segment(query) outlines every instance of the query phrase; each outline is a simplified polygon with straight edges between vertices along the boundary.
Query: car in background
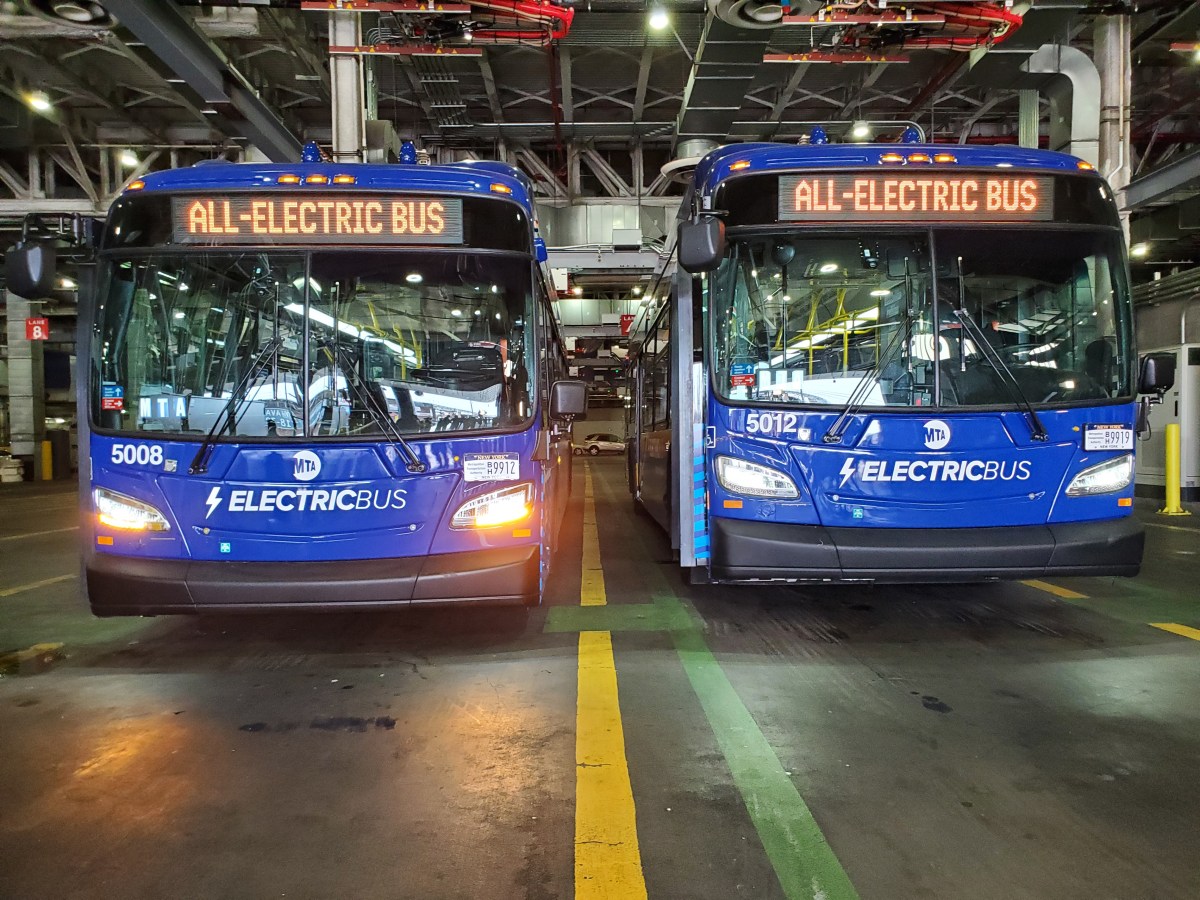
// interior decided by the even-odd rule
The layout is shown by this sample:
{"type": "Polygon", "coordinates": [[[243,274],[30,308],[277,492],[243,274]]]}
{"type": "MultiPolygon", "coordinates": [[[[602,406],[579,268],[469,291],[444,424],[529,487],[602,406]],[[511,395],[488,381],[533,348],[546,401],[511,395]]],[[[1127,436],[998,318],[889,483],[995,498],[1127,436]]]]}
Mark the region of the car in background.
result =
{"type": "Polygon", "coordinates": [[[624,453],[626,449],[626,441],[617,435],[609,433],[596,433],[587,435],[581,442],[573,442],[572,451],[574,455],[581,455],[585,453],[594,456],[604,453],[624,453]]]}

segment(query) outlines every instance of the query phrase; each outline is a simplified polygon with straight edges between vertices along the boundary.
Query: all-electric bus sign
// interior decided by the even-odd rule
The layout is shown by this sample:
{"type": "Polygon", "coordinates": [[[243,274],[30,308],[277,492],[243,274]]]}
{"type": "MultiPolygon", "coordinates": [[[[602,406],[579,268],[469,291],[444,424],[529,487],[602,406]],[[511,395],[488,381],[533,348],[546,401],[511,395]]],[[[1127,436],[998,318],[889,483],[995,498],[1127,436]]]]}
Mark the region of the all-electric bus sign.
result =
{"type": "Polygon", "coordinates": [[[455,198],[376,196],[274,195],[243,194],[221,197],[172,198],[174,242],[184,244],[209,243],[252,244],[276,243],[299,244],[356,244],[380,242],[391,244],[461,244],[463,240],[462,200],[455,198]]]}
{"type": "Polygon", "coordinates": [[[890,171],[885,173],[781,176],[779,187],[779,220],[784,221],[822,221],[893,222],[965,220],[978,221],[1047,221],[1053,218],[1053,181],[1050,177],[1024,176],[922,174],[890,171]]]}

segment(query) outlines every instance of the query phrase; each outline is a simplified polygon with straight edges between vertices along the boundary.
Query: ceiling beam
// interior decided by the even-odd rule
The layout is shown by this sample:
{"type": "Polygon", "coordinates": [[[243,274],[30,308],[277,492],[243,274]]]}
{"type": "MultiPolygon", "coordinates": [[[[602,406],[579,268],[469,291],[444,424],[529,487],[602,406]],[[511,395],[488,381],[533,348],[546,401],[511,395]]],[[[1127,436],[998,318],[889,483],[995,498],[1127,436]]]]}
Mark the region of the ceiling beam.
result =
{"type": "Polygon", "coordinates": [[[254,145],[269,158],[279,162],[299,159],[302,142],[284,123],[280,113],[268,104],[240,70],[206,37],[200,33],[175,3],[152,2],[148,0],[105,0],[105,7],[156,56],[198,93],[205,103],[217,111],[217,127],[254,145]]]}
{"type": "Polygon", "coordinates": [[[634,103],[632,111],[632,120],[636,122],[642,117],[645,107],[645,100],[651,68],[654,47],[647,45],[643,50],[639,64],[634,103]]]}

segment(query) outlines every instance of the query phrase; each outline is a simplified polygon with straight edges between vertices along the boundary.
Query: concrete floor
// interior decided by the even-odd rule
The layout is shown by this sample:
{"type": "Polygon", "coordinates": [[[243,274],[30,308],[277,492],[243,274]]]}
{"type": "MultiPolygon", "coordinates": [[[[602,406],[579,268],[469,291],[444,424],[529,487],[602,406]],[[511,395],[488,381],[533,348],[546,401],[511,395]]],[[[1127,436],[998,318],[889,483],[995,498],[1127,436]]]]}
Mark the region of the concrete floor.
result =
{"type": "Polygon", "coordinates": [[[576,896],[708,898],[998,898],[1194,898],[1200,896],[1200,642],[1148,623],[1200,627],[1200,523],[1153,519],[1145,573],[1137,580],[1081,579],[1046,585],[806,588],[687,587],[673,566],[664,537],[630,509],[620,458],[581,464],[548,605],[536,611],[449,609],[387,614],[95,620],[77,597],[74,494],[64,486],[5,486],[0,499],[0,898],[562,898],[576,896]],[[597,892],[597,875],[576,868],[578,630],[610,628],[643,885],[597,892]],[[578,608],[594,588],[579,560],[590,535],[584,526],[585,468],[590,471],[607,608],[578,608]]]}

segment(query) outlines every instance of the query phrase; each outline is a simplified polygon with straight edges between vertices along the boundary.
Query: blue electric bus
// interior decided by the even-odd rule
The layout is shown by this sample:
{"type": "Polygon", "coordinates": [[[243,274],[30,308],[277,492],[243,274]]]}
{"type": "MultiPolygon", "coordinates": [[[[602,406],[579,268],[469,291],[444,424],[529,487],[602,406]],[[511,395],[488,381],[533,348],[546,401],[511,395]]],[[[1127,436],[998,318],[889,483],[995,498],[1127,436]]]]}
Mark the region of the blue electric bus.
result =
{"type": "Polygon", "coordinates": [[[99,230],[92,283],[81,295],[79,407],[86,585],[92,610],[102,616],[232,610],[373,608],[442,601],[539,603],[570,485],[569,419],[585,410],[584,385],[566,378],[565,356],[535,226],[531,184],[521,172],[501,163],[358,165],[312,162],[295,165],[209,164],[150,175],[128,186],[99,230]]]}
{"type": "Polygon", "coordinates": [[[963,581],[1061,575],[1137,573],[1144,533],[1132,514],[1134,442],[1150,398],[1174,377],[1160,358],[1136,366],[1124,242],[1113,194],[1091,166],[1067,155],[1008,147],[902,145],[733,145],[710,152],[694,171],[680,214],[677,268],[635,325],[629,368],[629,483],[636,502],[668,529],[681,562],[696,581],[963,581]]]}

